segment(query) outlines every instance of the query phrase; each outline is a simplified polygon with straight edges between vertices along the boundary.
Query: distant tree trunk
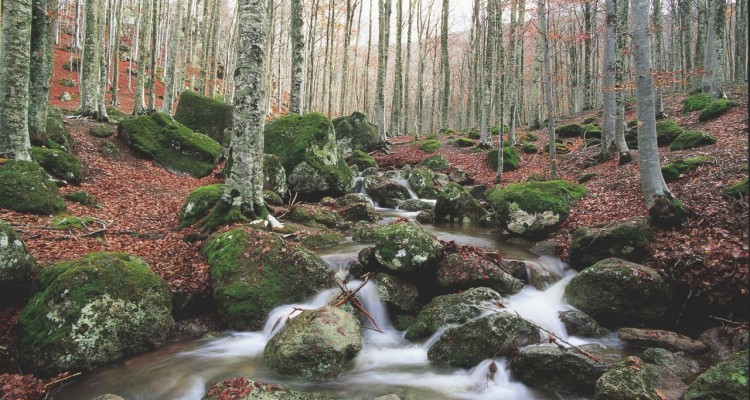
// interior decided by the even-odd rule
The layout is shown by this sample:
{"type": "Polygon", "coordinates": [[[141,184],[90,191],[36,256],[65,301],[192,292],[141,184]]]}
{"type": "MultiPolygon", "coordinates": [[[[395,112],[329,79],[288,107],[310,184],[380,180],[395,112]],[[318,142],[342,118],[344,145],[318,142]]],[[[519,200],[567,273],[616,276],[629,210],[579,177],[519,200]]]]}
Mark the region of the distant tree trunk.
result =
{"type": "Polygon", "coordinates": [[[444,129],[448,127],[448,114],[450,98],[450,67],[448,53],[448,36],[449,4],[449,0],[443,0],[442,13],[441,36],[441,65],[443,72],[443,88],[441,102],[441,129],[444,129]]]}
{"type": "Polygon", "coordinates": [[[302,86],[303,82],[304,50],[303,24],[302,13],[302,0],[291,0],[290,26],[291,44],[292,51],[291,68],[290,113],[303,114],[304,112],[302,100],[303,92],[302,86]]]}
{"type": "Polygon", "coordinates": [[[604,40],[603,63],[602,94],[603,99],[602,138],[602,155],[606,158],[614,145],[616,116],[616,89],[615,84],[616,62],[616,25],[616,0],[605,0],[606,13],[605,20],[605,35],[604,40]]]}
{"type": "Polygon", "coordinates": [[[378,134],[381,140],[385,141],[387,139],[385,125],[385,84],[388,55],[389,32],[391,5],[390,0],[379,0],[379,26],[380,36],[378,44],[378,75],[376,93],[377,91],[377,118],[378,134]]]}
{"type": "Polygon", "coordinates": [[[174,19],[172,25],[172,31],[170,36],[170,40],[167,66],[164,76],[165,88],[162,106],[162,111],[167,114],[172,114],[173,104],[173,96],[178,82],[177,78],[179,74],[178,67],[178,63],[179,51],[182,50],[182,28],[181,24],[182,20],[184,2],[179,2],[175,4],[174,19]]]}
{"type": "Polygon", "coordinates": [[[142,5],[141,18],[138,39],[138,64],[134,97],[134,108],[133,115],[141,115],[146,113],[147,109],[145,99],[145,90],[147,78],[146,68],[150,63],[150,46],[152,13],[151,0],[143,0],[142,5]]]}
{"type": "Polygon", "coordinates": [[[98,106],[98,94],[100,78],[99,42],[101,39],[99,36],[99,16],[100,0],[87,0],[85,7],[86,19],[86,24],[84,38],[84,44],[81,69],[80,94],[79,106],[77,111],[82,116],[98,118],[99,107],[98,106]]]}
{"type": "MultiPolygon", "coordinates": [[[[339,111],[339,115],[344,115],[346,100],[346,94],[350,92],[348,85],[349,58],[351,43],[351,32],[353,24],[354,15],[359,1],[354,0],[352,5],[352,0],[346,0],[345,31],[344,44],[343,48],[344,54],[343,53],[342,71],[340,83],[339,111]]],[[[399,32],[399,39],[400,37],[400,30],[399,32]]]]}
{"type": "MultiPolygon", "coordinates": [[[[661,0],[653,0],[653,5],[654,9],[653,16],[654,36],[656,48],[655,51],[655,69],[657,73],[661,74],[665,68],[664,64],[663,45],[662,9],[662,5],[661,0]]],[[[664,109],[662,95],[662,82],[657,82],[656,90],[655,94],[656,98],[656,114],[657,118],[665,118],[666,114],[664,109]]]]}
{"type": "Polygon", "coordinates": [[[651,45],[648,24],[649,5],[648,0],[632,0],[632,51],[635,63],[637,106],[639,165],[641,186],[646,207],[649,211],[653,221],[658,224],[673,224],[677,218],[675,203],[661,173],[661,166],[659,160],[656,133],[655,107],[651,59],[651,45]]]}
{"type": "Polygon", "coordinates": [[[413,2],[409,0],[409,7],[407,27],[406,67],[406,71],[404,79],[402,108],[404,111],[402,119],[402,125],[401,132],[404,134],[408,134],[410,130],[410,118],[412,114],[412,110],[410,106],[411,80],[411,48],[412,34],[411,34],[413,22],[413,2]]]}
{"type": "Polygon", "coordinates": [[[32,8],[31,40],[30,45],[31,63],[29,90],[30,95],[28,109],[29,133],[30,137],[44,138],[46,134],[46,123],[48,114],[52,72],[52,66],[54,51],[52,26],[57,5],[57,0],[34,0],[32,8]]]}
{"type": "Polygon", "coordinates": [[[0,101],[0,157],[19,160],[30,160],[30,144],[28,124],[30,65],[31,60],[32,0],[14,0],[5,2],[2,6],[2,36],[0,42],[0,96],[4,100],[0,101]]]}
{"type": "Polygon", "coordinates": [[[493,55],[493,49],[496,38],[497,12],[500,5],[498,0],[489,0],[487,4],[487,31],[485,45],[485,51],[483,63],[484,69],[484,81],[483,104],[480,125],[480,145],[485,146],[489,146],[489,129],[490,117],[492,109],[492,85],[493,67],[495,63],[493,55]]]}
{"type": "Polygon", "coordinates": [[[548,124],[549,153],[550,157],[550,179],[557,179],[557,171],[556,148],[554,124],[554,108],[552,96],[553,92],[553,87],[550,63],[547,29],[547,19],[545,5],[545,0],[538,0],[538,24],[540,32],[540,39],[542,47],[543,56],[544,82],[546,87],[545,89],[548,124]]]}
{"type": "Polygon", "coordinates": [[[706,40],[702,86],[702,93],[711,93],[712,97],[717,98],[725,98],[726,96],[723,91],[724,37],[724,31],[726,8],[726,4],[725,0],[715,0],[710,2],[710,8],[706,40]]]}
{"type": "Polygon", "coordinates": [[[395,77],[393,91],[391,110],[391,117],[389,126],[390,136],[397,136],[401,134],[400,130],[401,126],[401,107],[403,79],[402,46],[401,48],[403,24],[403,0],[397,0],[396,27],[396,37],[395,64],[394,73],[395,77]]]}

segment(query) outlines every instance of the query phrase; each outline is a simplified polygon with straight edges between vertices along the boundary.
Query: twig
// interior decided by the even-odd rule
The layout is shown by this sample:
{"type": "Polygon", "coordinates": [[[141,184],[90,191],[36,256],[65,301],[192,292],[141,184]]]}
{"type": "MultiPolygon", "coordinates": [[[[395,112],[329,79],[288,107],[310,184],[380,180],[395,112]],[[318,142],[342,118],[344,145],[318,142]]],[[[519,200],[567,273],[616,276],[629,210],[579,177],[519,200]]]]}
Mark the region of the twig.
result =
{"type": "Polygon", "coordinates": [[[45,387],[46,388],[55,384],[68,380],[81,375],[81,372],[78,372],[73,374],[56,380],[46,384],[45,387]]]}

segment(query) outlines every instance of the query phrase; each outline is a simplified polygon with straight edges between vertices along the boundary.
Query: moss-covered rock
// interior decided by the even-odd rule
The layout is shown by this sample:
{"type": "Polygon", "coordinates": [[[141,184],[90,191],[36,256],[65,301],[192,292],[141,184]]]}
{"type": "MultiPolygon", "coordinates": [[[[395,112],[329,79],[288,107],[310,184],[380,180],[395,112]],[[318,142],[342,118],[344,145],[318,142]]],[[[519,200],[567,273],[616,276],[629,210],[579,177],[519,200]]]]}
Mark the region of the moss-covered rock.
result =
{"type": "Polygon", "coordinates": [[[538,345],[525,348],[514,358],[511,367],[513,374],[522,382],[530,386],[583,394],[593,394],[596,381],[620,359],[619,355],[612,351],[595,344],[579,346],[580,348],[594,357],[585,355],[578,351],[569,349],[561,349],[556,346],[548,345],[538,345]]]}
{"type": "Polygon", "coordinates": [[[670,145],[670,150],[681,150],[704,146],[711,145],[716,143],[716,138],[708,133],[696,130],[692,130],[688,131],[685,131],[678,136],[670,145]]]}
{"type": "Polygon", "coordinates": [[[427,356],[430,361],[439,365],[468,368],[473,367],[484,359],[502,356],[509,356],[520,347],[539,342],[539,332],[537,328],[519,316],[504,312],[497,312],[466,323],[460,326],[447,329],[439,339],[429,348],[427,356]]]}
{"type": "Polygon", "coordinates": [[[512,234],[522,236],[529,239],[541,239],[558,227],[560,223],[566,219],[574,202],[584,196],[588,192],[584,186],[563,180],[554,180],[552,181],[534,181],[511,184],[504,187],[496,187],[487,192],[488,201],[497,220],[501,222],[512,234]]]}
{"type": "Polygon", "coordinates": [[[574,232],[569,252],[569,265],[577,270],[581,270],[592,265],[605,258],[614,257],[637,263],[643,263],[650,254],[648,247],[653,238],[653,231],[644,220],[638,219],[616,223],[601,224],[591,227],[580,227],[574,232]]]}
{"type": "Polygon", "coordinates": [[[749,381],[750,377],[748,363],[748,349],[735,354],[733,357],[714,366],[699,376],[689,387],[683,396],[683,400],[736,399],[748,399],[749,381]]]}
{"type": "Polygon", "coordinates": [[[615,258],[609,258],[598,262],[592,266],[585,269],[576,275],[565,289],[564,296],[569,303],[587,314],[605,326],[646,323],[654,321],[661,317],[665,312],[671,296],[671,290],[657,272],[644,266],[615,258]]]}
{"type": "Polygon", "coordinates": [[[414,313],[417,309],[417,302],[418,294],[416,286],[411,283],[391,275],[384,273],[378,273],[374,279],[379,297],[386,305],[390,313],[395,316],[400,313],[414,313]]]}
{"type": "Polygon", "coordinates": [[[607,332],[597,324],[590,316],[579,310],[568,310],[559,312],[560,320],[564,325],[568,334],[572,336],[595,337],[603,337],[607,332]]]}
{"type": "Polygon", "coordinates": [[[38,214],[54,214],[66,209],[65,201],[60,196],[57,186],[49,180],[44,170],[36,163],[29,161],[5,160],[0,164],[0,207],[20,212],[26,212],[38,214]]]}
{"type": "MultiPolygon", "coordinates": [[[[515,148],[511,146],[503,146],[503,171],[509,171],[517,169],[520,163],[521,159],[519,152],[515,148]]],[[[487,160],[493,170],[497,170],[498,164],[498,149],[493,149],[487,153],[487,160]]]]}
{"type": "Polygon", "coordinates": [[[339,233],[334,231],[327,231],[319,233],[315,233],[308,236],[303,240],[302,244],[306,247],[313,250],[334,247],[346,241],[346,237],[339,233]]]}
{"type": "Polygon", "coordinates": [[[722,115],[729,111],[730,108],[738,105],[738,103],[727,99],[715,99],[708,104],[705,108],[703,108],[699,115],[699,121],[706,121],[717,118],[722,115]]]}
{"type": "Polygon", "coordinates": [[[156,113],[151,115],[129,118],[122,121],[118,124],[118,137],[138,152],[153,159],[170,170],[196,177],[203,177],[210,174],[221,153],[221,145],[206,135],[194,132],[187,127],[174,120],[168,115],[161,113],[156,113]]]}
{"type": "Polygon", "coordinates": [[[45,169],[49,174],[73,184],[77,185],[83,182],[84,177],[82,167],[80,161],[76,158],[62,150],[56,150],[33,146],[31,150],[31,156],[33,160],[45,169]]]}
{"type": "Polygon", "coordinates": [[[443,254],[443,247],[435,236],[428,230],[418,225],[402,222],[388,225],[382,229],[375,239],[376,246],[374,255],[379,264],[395,275],[407,274],[435,267],[435,261],[443,254]]]}
{"type": "Polygon", "coordinates": [[[725,194],[728,197],[738,199],[747,198],[748,194],[748,178],[744,179],[731,185],[726,189],[725,194]]]}
{"type": "Polygon", "coordinates": [[[435,199],[438,194],[438,189],[435,184],[436,180],[435,174],[431,169],[420,167],[411,169],[411,170],[408,174],[407,181],[419,198],[435,199]]]}
{"type": "Polygon", "coordinates": [[[674,181],[683,175],[688,173],[696,169],[701,166],[710,164],[711,163],[708,157],[702,156],[693,156],[683,159],[679,159],[671,162],[661,167],[661,171],[664,178],[665,182],[669,183],[674,181]]]}
{"type": "Polygon", "coordinates": [[[216,100],[202,95],[192,90],[188,89],[181,92],[178,104],[175,112],[174,119],[194,131],[207,135],[220,144],[224,146],[228,146],[230,141],[230,137],[233,121],[233,106],[222,101],[216,100]]]}
{"type": "Polygon", "coordinates": [[[393,199],[397,199],[404,200],[410,198],[408,190],[402,185],[395,181],[374,175],[365,177],[363,181],[363,186],[369,196],[381,206],[395,206],[393,199]]]}
{"type": "Polygon", "coordinates": [[[449,162],[444,156],[440,155],[434,155],[429,157],[428,157],[421,161],[419,165],[434,171],[444,171],[448,170],[451,166],[449,162]]]}
{"type": "Polygon", "coordinates": [[[98,206],[98,199],[94,196],[85,191],[75,191],[69,192],[64,194],[63,197],[67,200],[79,203],[86,206],[93,207],[98,206]]]}
{"type": "Polygon", "coordinates": [[[659,121],[656,123],[657,141],[658,146],[665,146],[670,144],[679,136],[684,132],[684,129],[677,124],[674,120],[670,119],[669,120],[659,121]]]}
{"type": "Polygon", "coordinates": [[[686,113],[703,110],[705,108],[711,103],[712,99],[711,95],[707,93],[696,93],[687,97],[683,102],[683,112],[686,113]]]}
{"type": "Polygon", "coordinates": [[[149,350],[163,344],[175,324],[171,314],[172,294],[167,284],[153,272],[141,258],[132,255],[116,253],[93,253],[83,258],[59,263],[43,270],[38,280],[39,290],[30,301],[19,317],[19,347],[23,368],[45,375],[51,375],[64,371],[89,370],[128,355],[149,350]]]}
{"type": "Polygon", "coordinates": [[[29,253],[22,239],[17,234],[13,227],[6,222],[0,219],[0,306],[3,307],[12,303],[24,300],[30,292],[32,281],[38,270],[35,260],[29,253]]]}
{"type": "Polygon", "coordinates": [[[493,309],[503,301],[502,296],[494,290],[484,287],[477,287],[458,294],[451,294],[434,297],[420,312],[415,321],[407,330],[405,335],[406,339],[413,341],[423,340],[429,338],[443,326],[449,324],[463,324],[480,315],[488,309],[493,309]]]}
{"type": "Polygon", "coordinates": [[[449,245],[446,249],[445,253],[438,263],[436,274],[439,286],[451,291],[464,290],[469,288],[482,286],[491,288],[505,296],[519,293],[524,286],[524,282],[512,275],[513,267],[509,264],[513,261],[503,260],[499,253],[487,253],[482,249],[469,246],[449,245]]]}
{"type": "Polygon", "coordinates": [[[424,141],[419,145],[419,149],[427,153],[433,153],[437,151],[441,146],[442,145],[440,141],[435,139],[429,139],[424,141]]]}
{"type": "Polygon", "coordinates": [[[295,222],[318,228],[342,229],[346,228],[346,223],[340,214],[340,213],[325,207],[313,205],[304,205],[300,204],[292,207],[288,216],[289,220],[295,222]]]}
{"type": "Polygon", "coordinates": [[[357,150],[368,153],[377,149],[383,145],[378,135],[377,126],[369,122],[366,115],[360,112],[355,111],[350,115],[337,118],[332,121],[333,126],[335,130],[335,136],[339,153],[342,157],[347,157],[357,150]]]}
{"type": "Polygon", "coordinates": [[[487,215],[487,212],[482,206],[468,191],[461,186],[455,183],[449,183],[443,187],[443,190],[438,194],[436,203],[434,217],[437,222],[449,220],[452,221],[456,219],[461,223],[465,217],[474,222],[478,222],[487,215]]]}
{"type": "Polygon", "coordinates": [[[263,186],[265,190],[270,190],[282,196],[286,194],[288,189],[286,177],[286,173],[278,157],[270,154],[263,154],[263,172],[264,182],[263,186]]]}
{"type": "Polygon", "coordinates": [[[179,218],[179,227],[182,228],[193,225],[207,215],[220,199],[224,192],[225,184],[214,184],[196,188],[190,192],[185,202],[180,211],[179,218]]]}
{"type": "Polygon", "coordinates": [[[114,131],[113,127],[107,124],[96,124],[92,125],[89,131],[90,135],[101,138],[107,138],[113,135],[114,131]]]}
{"type": "Polygon", "coordinates": [[[349,165],[355,165],[361,170],[374,167],[377,168],[378,165],[375,159],[367,153],[359,150],[354,150],[349,157],[347,161],[349,165]]]}
{"type": "Polygon", "coordinates": [[[256,330],[261,328],[268,313],[276,306],[302,301],[329,285],[331,277],[331,271],[322,259],[315,254],[297,245],[286,243],[274,235],[248,228],[237,228],[212,236],[205,244],[203,251],[208,258],[214,297],[221,318],[230,328],[238,330],[256,330]]]}

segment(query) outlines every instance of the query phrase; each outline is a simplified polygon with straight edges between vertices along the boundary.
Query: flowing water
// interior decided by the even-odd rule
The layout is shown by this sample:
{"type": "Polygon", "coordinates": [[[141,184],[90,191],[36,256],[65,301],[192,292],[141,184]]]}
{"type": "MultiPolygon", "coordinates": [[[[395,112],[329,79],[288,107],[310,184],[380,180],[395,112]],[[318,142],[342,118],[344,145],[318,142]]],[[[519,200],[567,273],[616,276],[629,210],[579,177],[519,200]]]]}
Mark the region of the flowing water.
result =
{"type": "MultiPolygon", "coordinates": [[[[270,313],[263,330],[258,332],[227,332],[217,337],[173,343],[152,352],[131,357],[123,361],[86,374],[80,380],[64,387],[51,397],[56,400],[85,399],[108,393],[116,394],[129,400],[148,399],[200,399],[211,382],[241,375],[257,380],[277,382],[296,390],[335,393],[346,398],[369,399],[394,392],[405,399],[563,399],[563,395],[531,389],[511,377],[504,358],[488,359],[469,369],[435,367],[427,360],[427,350],[442,332],[438,332],[424,343],[413,343],[402,338],[404,333],[393,328],[384,305],[378,297],[374,283],[368,282],[359,293],[365,306],[384,333],[363,329],[363,347],[346,372],[331,382],[313,383],[294,380],[278,376],[263,363],[262,355],[265,344],[282,326],[288,315],[296,315],[295,308],[304,309],[322,307],[338,289],[334,288],[322,292],[305,304],[292,304],[279,307],[270,313]],[[487,372],[492,361],[498,366],[497,373],[490,379],[487,372]]],[[[504,311],[516,313],[573,344],[600,343],[617,348],[619,343],[614,335],[594,340],[568,336],[558,316],[559,311],[571,309],[562,299],[563,290],[574,274],[558,259],[546,256],[538,257],[522,247],[504,243],[486,229],[461,224],[446,226],[426,226],[443,240],[498,250],[508,259],[523,259],[531,268],[542,268],[559,280],[542,292],[528,285],[519,293],[506,298],[504,311]]],[[[365,245],[350,242],[318,253],[340,277],[347,275],[346,266],[365,245]]],[[[379,209],[386,222],[397,217],[412,217],[417,214],[388,209],[379,209]]],[[[357,287],[359,283],[354,280],[348,287],[357,287]]],[[[547,337],[540,333],[540,341],[547,337]]]]}

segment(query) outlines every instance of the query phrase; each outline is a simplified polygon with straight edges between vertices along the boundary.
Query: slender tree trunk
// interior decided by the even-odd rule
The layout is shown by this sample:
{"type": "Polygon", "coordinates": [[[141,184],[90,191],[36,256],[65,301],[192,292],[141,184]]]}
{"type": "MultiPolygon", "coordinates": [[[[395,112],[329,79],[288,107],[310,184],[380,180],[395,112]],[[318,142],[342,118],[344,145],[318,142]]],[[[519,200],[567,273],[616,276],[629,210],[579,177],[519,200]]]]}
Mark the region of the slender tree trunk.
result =
{"type": "Polygon", "coordinates": [[[450,98],[450,67],[448,55],[448,34],[449,4],[449,0],[443,0],[442,13],[441,36],[441,64],[443,72],[443,86],[441,108],[441,129],[444,129],[448,127],[448,114],[450,98]]]}
{"type": "Polygon", "coordinates": [[[380,37],[378,45],[378,75],[376,92],[377,92],[377,122],[379,138],[384,141],[388,138],[386,137],[385,118],[385,83],[388,57],[389,31],[391,7],[391,0],[379,0],[380,15],[379,16],[379,23],[380,37]]]}
{"type": "Polygon", "coordinates": [[[292,53],[291,68],[290,111],[289,113],[304,114],[303,101],[303,90],[302,86],[303,82],[304,48],[302,9],[302,0],[291,0],[290,19],[290,29],[292,53]]]}
{"type": "Polygon", "coordinates": [[[616,89],[615,84],[616,62],[616,6],[617,0],[605,0],[606,13],[605,22],[605,37],[603,57],[603,67],[602,90],[603,104],[602,133],[602,154],[606,158],[614,145],[616,116],[616,89]]]}
{"type": "Polygon", "coordinates": [[[52,72],[52,65],[54,53],[52,24],[56,21],[54,17],[57,4],[56,0],[34,0],[32,8],[31,40],[30,45],[31,63],[29,90],[28,118],[29,124],[29,136],[41,139],[46,137],[46,124],[48,112],[52,72]]]}
{"type": "Polygon", "coordinates": [[[555,135],[554,124],[554,116],[555,110],[553,104],[553,87],[550,63],[547,29],[547,19],[545,5],[545,0],[538,0],[537,5],[539,19],[538,24],[540,32],[540,38],[543,55],[543,62],[545,90],[548,121],[548,134],[549,144],[550,166],[550,179],[554,180],[557,179],[557,164],[555,135]]]}
{"type": "Polygon", "coordinates": [[[182,17],[184,13],[183,8],[185,2],[178,2],[175,6],[171,37],[169,48],[167,68],[164,74],[165,89],[164,93],[164,97],[162,105],[162,111],[167,114],[172,114],[174,98],[174,94],[177,89],[176,86],[178,82],[177,78],[179,74],[178,68],[178,62],[179,52],[182,48],[182,17]]]}
{"type": "Polygon", "coordinates": [[[2,36],[0,42],[0,98],[4,99],[0,103],[0,157],[19,160],[30,160],[29,150],[30,146],[28,119],[30,70],[29,66],[31,61],[32,5],[32,0],[15,0],[2,2],[2,36]]]}
{"type": "Polygon", "coordinates": [[[402,49],[401,44],[402,40],[403,20],[403,0],[397,0],[396,27],[396,38],[395,61],[394,73],[395,77],[393,91],[389,129],[390,136],[397,136],[401,134],[401,107],[403,79],[402,49]]]}

